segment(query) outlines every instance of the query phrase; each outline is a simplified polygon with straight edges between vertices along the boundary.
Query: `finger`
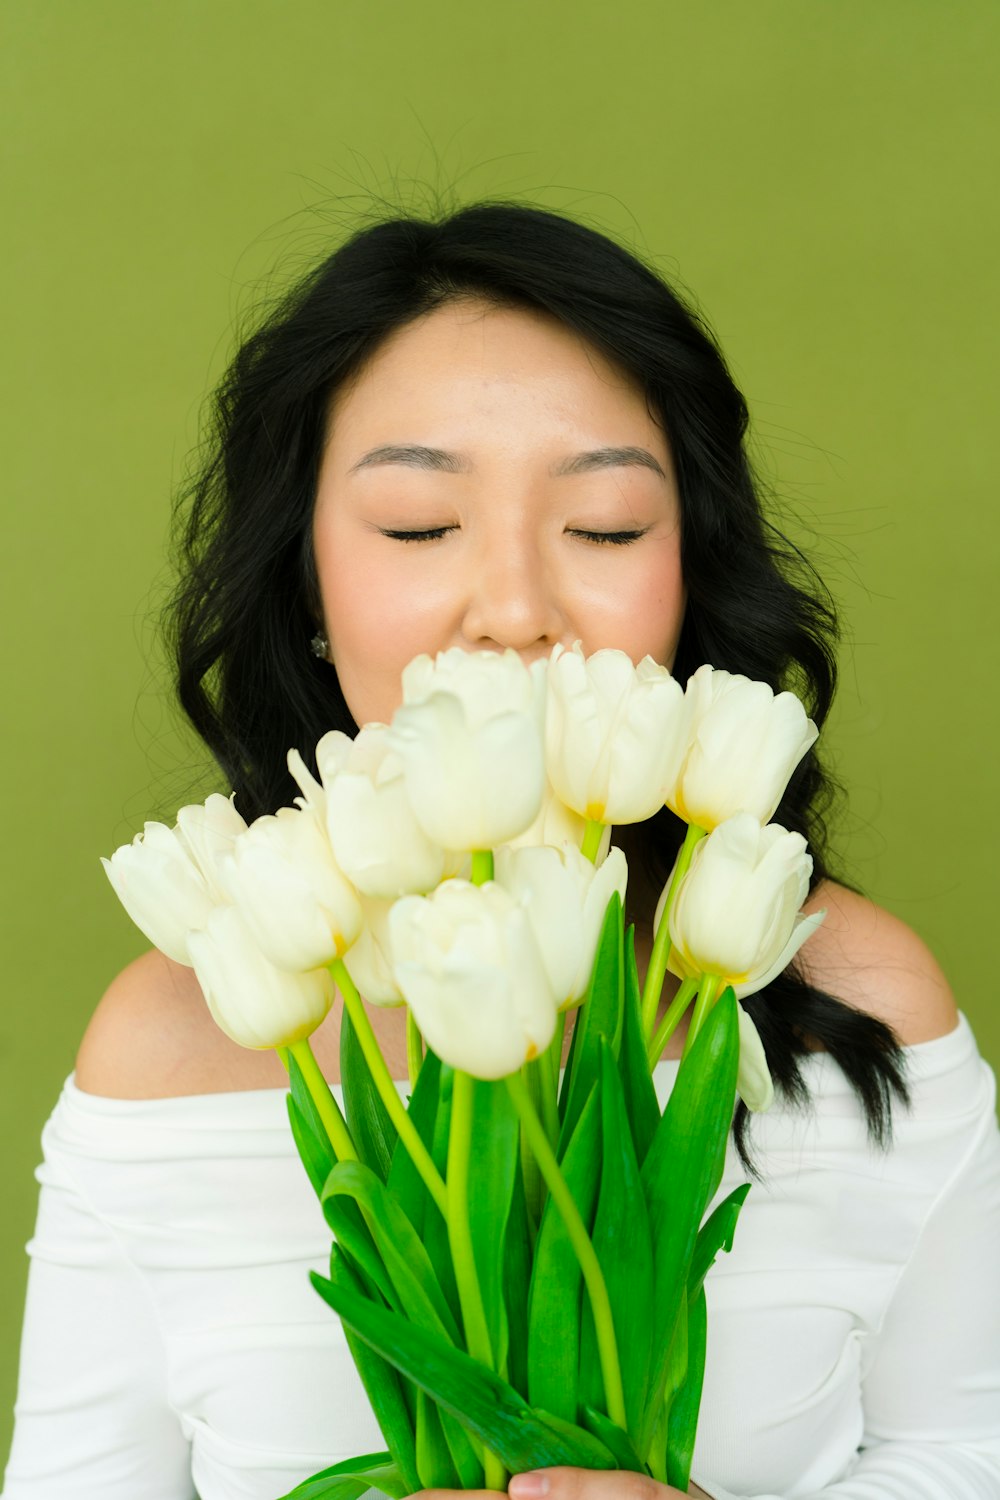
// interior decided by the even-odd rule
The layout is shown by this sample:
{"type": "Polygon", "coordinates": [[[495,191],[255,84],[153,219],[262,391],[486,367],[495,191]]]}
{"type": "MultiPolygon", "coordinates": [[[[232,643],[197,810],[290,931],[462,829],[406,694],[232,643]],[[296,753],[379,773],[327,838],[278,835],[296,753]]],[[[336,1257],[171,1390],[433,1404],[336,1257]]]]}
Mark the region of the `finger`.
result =
{"type": "Polygon", "coordinates": [[[504,1496],[506,1492],[491,1490],[460,1490],[436,1488],[415,1492],[404,1500],[498,1500],[498,1496],[504,1496]]]}
{"type": "Polygon", "coordinates": [[[512,1500],[672,1500],[681,1496],[681,1492],[657,1482],[644,1475],[623,1470],[597,1471],[562,1466],[537,1470],[513,1476],[508,1487],[508,1493],[512,1500]]]}

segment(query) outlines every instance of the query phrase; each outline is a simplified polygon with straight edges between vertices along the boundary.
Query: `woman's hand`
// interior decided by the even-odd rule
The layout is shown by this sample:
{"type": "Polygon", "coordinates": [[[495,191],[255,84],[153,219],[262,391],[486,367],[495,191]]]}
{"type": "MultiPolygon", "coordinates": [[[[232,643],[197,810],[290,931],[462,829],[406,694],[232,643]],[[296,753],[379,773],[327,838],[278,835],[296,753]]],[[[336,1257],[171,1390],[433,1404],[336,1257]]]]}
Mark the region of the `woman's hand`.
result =
{"type": "MultiPolygon", "coordinates": [[[[688,1500],[689,1496],[701,1500],[710,1500],[698,1486],[692,1483],[686,1493],[639,1474],[620,1470],[596,1471],[567,1467],[553,1467],[513,1476],[510,1481],[507,1493],[513,1500],[688,1500]]],[[[494,1500],[499,1491],[462,1491],[434,1489],[418,1492],[423,1500],[494,1500]]]]}

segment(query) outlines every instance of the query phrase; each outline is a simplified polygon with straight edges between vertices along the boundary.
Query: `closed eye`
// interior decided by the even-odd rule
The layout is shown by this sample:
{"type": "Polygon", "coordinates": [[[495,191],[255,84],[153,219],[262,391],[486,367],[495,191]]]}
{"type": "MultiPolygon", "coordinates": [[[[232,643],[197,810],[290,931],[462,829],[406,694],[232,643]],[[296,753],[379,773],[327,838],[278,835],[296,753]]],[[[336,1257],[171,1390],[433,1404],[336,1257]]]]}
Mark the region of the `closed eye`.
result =
{"type": "Polygon", "coordinates": [[[380,533],[388,538],[409,542],[431,541],[439,539],[450,531],[457,529],[453,526],[440,527],[421,530],[402,530],[379,528],[380,533]]]}
{"type": "Polygon", "coordinates": [[[598,544],[627,545],[640,539],[649,528],[642,528],[637,530],[602,532],[577,529],[570,529],[569,534],[598,544]]]}
{"type": "MultiPolygon", "coordinates": [[[[649,528],[606,532],[594,531],[577,528],[569,528],[567,534],[598,544],[605,544],[623,546],[639,540],[649,528]]],[[[379,528],[380,533],[388,538],[405,542],[434,541],[457,529],[454,525],[418,530],[410,530],[379,528]]]]}

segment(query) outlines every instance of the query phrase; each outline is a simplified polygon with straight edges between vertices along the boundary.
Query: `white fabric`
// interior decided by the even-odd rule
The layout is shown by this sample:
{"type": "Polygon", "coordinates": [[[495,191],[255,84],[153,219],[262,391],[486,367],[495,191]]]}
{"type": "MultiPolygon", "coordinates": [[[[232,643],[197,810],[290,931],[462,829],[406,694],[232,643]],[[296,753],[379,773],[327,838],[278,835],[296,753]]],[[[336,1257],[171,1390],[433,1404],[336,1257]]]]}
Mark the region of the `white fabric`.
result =
{"type": "MultiPolygon", "coordinates": [[[[94,1097],[77,1090],[72,1074],[44,1131],[39,1216],[33,1239],[14,1441],[3,1500],[192,1500],[272,1500],[321,1466],[384,1446],[350,1360],[338,1321],[312,1290],[306,1270],[324,1267],[329,1243],[326,1227],[293,1147],[281,1089],[133,1102],[94,1097]]],[[[1000,1500],[1000,1152],[993,1077],[963,1016],[950,1036],[906,1049],[914,1095],[913,1112],[896,1109],[895,1146],[887,1156],[869,1148],[859,1106],[837,1065],[824,1053],[805,1060],[816,1112],[811,1116],[778,1105],[753,1125],[756,1158],[767,1179],[751,1188],[731,1255],[722,1257],[709,1277],[709,1358],[693,1476],[717,1500],[1000,1500]]],[[[720,1197],[744,1178],[732,1149],[720,1197]]],[[[655,1074],[662,1099],[677,1073],[667,1062],[655,1074]]]]}

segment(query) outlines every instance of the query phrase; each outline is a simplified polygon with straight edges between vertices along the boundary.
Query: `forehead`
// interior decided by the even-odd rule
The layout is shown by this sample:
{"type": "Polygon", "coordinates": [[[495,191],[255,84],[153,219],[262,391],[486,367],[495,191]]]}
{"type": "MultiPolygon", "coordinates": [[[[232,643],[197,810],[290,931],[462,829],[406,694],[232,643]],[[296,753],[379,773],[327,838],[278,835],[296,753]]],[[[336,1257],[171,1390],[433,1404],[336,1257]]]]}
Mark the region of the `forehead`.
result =
{"type": "Polygon", "coordinates": [[[466,298],[445,304],[393,331],[335,392],[328,406],[326,441],[340,448],[378,440],[402,442],[448,425],[455,437],[462,423],[478,423],[482,434],[512,427],[535,434],[564,431],[568,437],[591,431],[605,441],[642,441],[667,456],[666,439],[637,378],[612,361],[581,335],[544,310],[503,306],[466,298]]]}

